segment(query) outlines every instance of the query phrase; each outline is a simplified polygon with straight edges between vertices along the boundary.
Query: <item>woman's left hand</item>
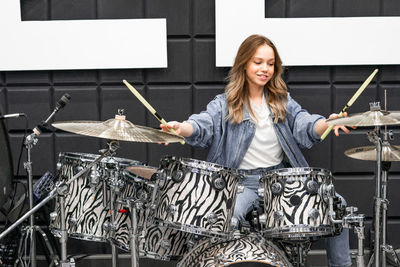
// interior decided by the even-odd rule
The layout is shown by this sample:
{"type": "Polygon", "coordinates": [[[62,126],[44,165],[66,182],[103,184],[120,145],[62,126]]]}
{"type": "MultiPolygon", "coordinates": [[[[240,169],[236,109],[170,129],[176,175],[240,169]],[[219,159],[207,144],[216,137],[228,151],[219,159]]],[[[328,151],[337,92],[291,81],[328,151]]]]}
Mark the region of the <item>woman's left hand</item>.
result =
{"type": "MultiPolygon", "coordinates": [[[[335,125],[333,129],[336,136],[339,136],[339,129],[340,129],[346,133],[346,134],[350,133],[350,130],[345,127],[346,126],[340,125],[335,125]]],[[[334,119],[339,118],[339,115],[335,113],[334,113],[329,116],[329,119],[334,119]]],[[[347,112],[344,112],[342,117],[346,117],[348,116],[347,112]]],[[[351,127],[352,129],[356,129],[356,127],[351,127]]]]}

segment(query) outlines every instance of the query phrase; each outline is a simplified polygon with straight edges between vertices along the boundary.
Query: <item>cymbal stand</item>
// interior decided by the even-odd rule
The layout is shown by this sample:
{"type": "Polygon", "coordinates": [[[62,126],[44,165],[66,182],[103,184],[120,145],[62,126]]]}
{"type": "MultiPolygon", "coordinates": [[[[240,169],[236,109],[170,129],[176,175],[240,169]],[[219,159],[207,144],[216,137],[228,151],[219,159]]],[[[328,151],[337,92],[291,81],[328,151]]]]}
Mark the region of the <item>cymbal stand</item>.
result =
{"type": "MultiPolygon", "coordinates": [[[[100,156],[95,160],[89,164],[86,168],[83,169],[71,178],[68,182],[64,183],[57,183],[54,189],[50,191],[47,197],[46,197],[35,206],[32,208],[9,227],[0,234],[0,240],[3,238],[29,217],[32,217],[35,212],[36,212],[47,203],[55,197],[57,196],[58,191],[63,192],[65,185],[68,189],[68,185],[87,172],[90,168],[96,164],[105,157],[113,154],[118,147],[116,141],[110,141],[108,149],[100,156]]],[[[66,248],[66,244],[62,243],[62,247],[66,248]]],[[[36,264],[36,259],[31,262],[31,267],[33,262],[36,264]]],[[[66,238],[61,240],[61,242],[66,242],[66,238]]],[[[28,163],[30,160],[28,158],[28,163]]],[[[32,254],[32,249],[31,252],[32,254]]]]}

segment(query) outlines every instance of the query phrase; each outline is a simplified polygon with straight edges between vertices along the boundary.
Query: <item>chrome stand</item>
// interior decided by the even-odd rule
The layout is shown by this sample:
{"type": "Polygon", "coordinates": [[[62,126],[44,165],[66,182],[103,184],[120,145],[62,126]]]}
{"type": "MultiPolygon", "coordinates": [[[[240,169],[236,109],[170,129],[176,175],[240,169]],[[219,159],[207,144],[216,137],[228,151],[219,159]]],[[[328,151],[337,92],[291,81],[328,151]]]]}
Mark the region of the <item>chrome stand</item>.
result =
{"type": "MultiPolygon", "coordinates": [[[[55,197],[56,197],[58,192],[65,192],[65,190],[68,190],[68,185],[74,181],[85,173],[93,166],[105,157],[113,154],[118,147],[116,141],[111,141],[109,144],[109,148],[100,156],[85,168],[79,172],[74,176],[66,183],[57,183],[54,189],[50,191],[47,197],[45,198],[35,206],[30,208],[30,210],[21,217],[14,223],[0,234],[0,240],[3,238],[29,217],[31,217],[31,224],[34,222],[33,215],[36,212],[47,203],[55,197]]],[[[27,235],[34,239],[34,230],[38,230],[42,235],[43,238],[48,241],[47,237],[45,237],[44,232],[41,231],[39,227],[32,225],[28,227],[27,235]]],[[[30,256],[31,266],[36,265],[36,246],[33,251],[31,245],[31,252],[30,256]],[[32,260],[32,255],[35,255],[34,260],[32,260]]],[[[62,257],[66,259],[66,236],[64,238],[61,238],[62,248],[62,257]]],[[[30,155],[28,158],[28,167],[31,176],[30,159],[30,155]]],[[[64,220],[62,220],[62,225],[64,222],[64,234],[66,235],[65,227],[65,213],[64,216],[64,220]]],[[[66,266],[63,262],[60,266],[66,266]]],[[[29,195],[33,200],[32,194],[29,195]]],[[[65,210],[62,208],[62,212],[65,210]]]]}

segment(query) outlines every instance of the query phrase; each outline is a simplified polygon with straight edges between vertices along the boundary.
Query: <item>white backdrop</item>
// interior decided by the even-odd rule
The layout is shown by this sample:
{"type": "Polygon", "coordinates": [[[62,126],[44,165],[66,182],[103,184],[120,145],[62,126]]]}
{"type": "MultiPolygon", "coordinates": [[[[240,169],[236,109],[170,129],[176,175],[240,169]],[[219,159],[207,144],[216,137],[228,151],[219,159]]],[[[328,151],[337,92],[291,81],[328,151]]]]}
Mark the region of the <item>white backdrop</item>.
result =
{"type": "Polygon", "coordinates": [[[136,19],[114,20],[84,20],[54,21],[21,21],[20,6],[20,0],[0,0],[0,27],[2,34],[2,40],[0,44],[0,70],[39,70],[125,68],[158,68],[167,67],[167,34],[166,19],[136,19]]]}
{"type": "Polygon", "coordinates": [[[269,37],[276,45],[285,65],[290,66],[323,65],[363,65],[400,64],[400,17],[357,17],[335,18],[265,18],[265,0],[252,0],[248,1],[238,0],[216,0],[216,66],[231,66],[235,55],[240,44],[247,36],[257,33],[269,37]]]}

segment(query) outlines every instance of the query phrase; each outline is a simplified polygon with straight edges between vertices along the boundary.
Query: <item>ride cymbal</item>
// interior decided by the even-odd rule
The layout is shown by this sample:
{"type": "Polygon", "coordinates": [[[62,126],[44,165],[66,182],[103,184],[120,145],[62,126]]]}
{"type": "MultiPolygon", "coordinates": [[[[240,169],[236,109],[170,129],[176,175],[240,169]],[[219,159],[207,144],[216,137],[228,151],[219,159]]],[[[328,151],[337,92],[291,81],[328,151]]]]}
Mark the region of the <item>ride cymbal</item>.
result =
{"type": "MultiPolygon", "coordinates": [[[[372,161],[376,161],[377,159],[377,155],[376,146],[362,146],[364,147],[360,147],[349,149],[344,152],[346,156],[352,158],[362,160],[372,161]]],[[[395,162],[400,161],[400,146],[393,146],[386,142],[382,144],[382,161],[389,162],[395,162]]]]}
{"type": "Polygon", "coordinates": [[[69,132],[89,136],[113,140],[140,142],[159,143],[157,142],[165,143],[180,142],[185,139],[181,136],[148,127],[135,125],[124,118],[126,117],[121,115],[116,115],[114,119],[110,119],[104,122],[100,121],[74,121],[56,122],[51,125],[54,127],[69,132]]]}
{"type": "Polygon", "coordinates": [[[393,125],[400,124],[400,111],[391,111],[375,110],[362,113],[357,113],[347,116],[349,117],[344,117],[335,119],[331,119],[325,120],[330,125],[335,125],[354,126],[358,127],[365,126],[376,126],[393,125]]]}

